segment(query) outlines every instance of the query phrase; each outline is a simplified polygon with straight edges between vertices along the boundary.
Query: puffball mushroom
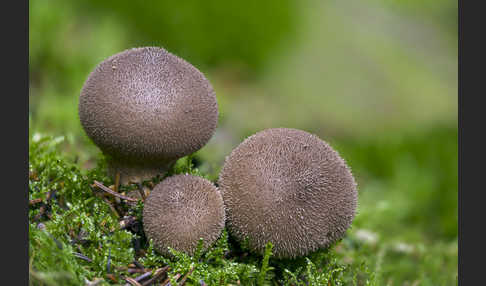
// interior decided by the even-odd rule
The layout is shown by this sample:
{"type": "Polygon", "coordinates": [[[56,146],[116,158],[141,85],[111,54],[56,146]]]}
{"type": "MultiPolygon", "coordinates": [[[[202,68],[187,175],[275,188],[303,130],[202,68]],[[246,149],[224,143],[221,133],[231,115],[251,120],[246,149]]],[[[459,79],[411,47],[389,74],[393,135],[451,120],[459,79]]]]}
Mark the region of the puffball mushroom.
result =
{"type": "Polygon", "coordinates": [[[355,180],[345,162],[329,145],[316,136],[301,130],[281,128],[263,130],[250,136],[226,157],[219,179],[219,185],[226,209],[227,226],[231,234],[239,241],[247,239],[251,249],[262,254],[268,241],[274,245],[273,250],[274,255],[279,258],[292,258],[305,255],[315,250],[327,247],[342,237],[354,218],[357,204],[357,192],[355,180]]]}
{"type": "Polygon", "coordinates": [[[193,255],[201,237],[203,241],[203,250],[210,246],[220,235],[224,227],[225,213],[223,201],[219,190],[209,181],[203,178],[186,174],[172,176],[157,184],[145,201],[143,212],[143,226],[147,238],[152,239],[156,250],[162,254],[169,254],[168,247],[193,255]]]}
{"type": "Polygon", "coordinates": [[[107,155],[111,174],[121,173],[121,183],[126,183],[130,181],[139,182],[165,173],[177,159],[192,153],[203,147],[212,136],[217,125],[218,109],[216,98],[212,86],[200,71],[184,60],[159,47],[144,47],[127,50],[112,56],[100,63],[88,77],[82,89],[79,100],[79,116],[82,126],[90,139],[107,155]]]}

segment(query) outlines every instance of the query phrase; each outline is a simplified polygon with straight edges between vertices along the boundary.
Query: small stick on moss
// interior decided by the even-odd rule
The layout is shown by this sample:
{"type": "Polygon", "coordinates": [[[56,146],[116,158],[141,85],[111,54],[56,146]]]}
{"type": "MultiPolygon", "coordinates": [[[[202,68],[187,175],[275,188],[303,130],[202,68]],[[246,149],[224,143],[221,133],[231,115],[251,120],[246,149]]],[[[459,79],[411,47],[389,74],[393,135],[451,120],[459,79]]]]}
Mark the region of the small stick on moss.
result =
{"type": "MultiPolygon", "coordinates": [[[[164,286],[168,286],[166,285],[170,284],[170,280],[171,280],[169,276],[161,285],[164,286]]],[[[177,274],[172,278],[176,281],[180,278],[181,274],[177,274]]]]}
{"type": "Polygon", "coordinates": [[[108,199],[104,197],[101,197],[103,200],[104,201],[108,204],[110,208],[117,218],[121,217],[120,216],[120,215],[116,209],[108,199]]]}
{"type": "Polygon", "coordinates": [[[120,181],[120,174],[118,171],[115,176],[115,184],[114,191],[118,193],[119,189],[120,181]]]}
{"type": "Polygon", "coordinates": [[[183,286],[185,283],[189,275],[193,273],[192,272],[195,270],[195,266],[193,267],[192,267],[190,271],[184,275],[184,276],[181,280],[179,284],[179,286],[183,286]]]}
{"type": "Polygon", "coordinates": [[[110,272],[111,268],[111,246],[109,249],[108,260],[107,258],[107,263],[106,267],[107,273],[110,273],[111,271],[110,272]]]}
{"type": "Polygon", "coordinates": [[[114,269],[116,269],[118,271],[123,272],[128,270],[128,267],[124,266],[119,266],[113,265],[114,269]]]}
{"type": "Polygon", "coordinates": [[[86,261],[90,263],[94,261],[93,260],[82,254],[81,253],[73,252],[73,255],[76,256],[76,257],[86,261]]]}
{"type": "Polygon", "coordinates": [[[143,269],[135,268],[128,268],[127,272],[131,274],[136,273],[145,273],[147,272],[143,269]]]}
{"type": "MultiPolygon", "coordinates": [[[[147,286],[159,279],[160,277],[168,271],[170,270],[170,268],[169,266],[165,266],[165,267],[157,269],[155,272],[154,276],[150,279],[143,283],[142,286],[147,286]]],[[[163,283],[162,285],[164,285],[163,283]]]]}
{"type": "Polygon", "coordinates": [[[46,197],[46,201],[49,203],[55,196],[58,190],[56,189],[52,190],[50,190],[47,195],[46,197]]]}
{"type": "Polygon", "coordinates": [[[29,171],[29,179],[31,179],[35,181],[38,181],[38,177],[36,172],[34,171],[29,171]]]}
{"type": "Polygon", "coordinates": [[[118,283],[118,280],[116,276],[112,274],[106,274],[106,277],[115,283],[118,283]]]}
{"type": "Polygon", "coordinates": [[[103,279],[97,278],[93,281],[90,281],[85,278],[85,282],[86,282],[85,286],[96,286],[100,284],[100,283],[106,281],[103,279]]]}
{"type": "Polygon", "coordinates": [[[142,286],[141,284],[134,279],[129,277],[125,277],[127,278],[123,278],[129,283],[131,284],[129,285],[138,286],[142,286]]]}
{"type": "Polygon", "coordinates": [[[150,277],[152,274],[152,272],[150,271],[147,272],[135,278],[136,281],[139,282],[142,280],[143,280],[150,277]]]}
{"type": "Polygon", "coordinates": [[[123,286],[130,286],[130,284],[133,285],[138,285],[142,286],[144,285],[139,282],[151,276],[153,274],[149,271],[135,278],[132,278],[128,277],[124,278],[128,283],[123,286]],[[137,283],[138,284],[133,284],[133,283],[137,283]]]}
{"type": "Polygon", "coordinates": [[[143,270],[146,268],[141,264],[141,263],[136,260],[133,261],[134,265],[143,270]]]}
{"type": "Polygon", "coordinates": [[[94,183],[94,185],[106,192],[111,194],[115,196],[128,201],[132,201],[135,202],[139,200],[129,197],[125,196],[121,194],[115,192],[109,188],[105,186],[101,183],[95,180],[94,183]]]}
{"type": "Polygon", "coordinates": [[[29,200],[29,206],[31,206],[39,203],[43,201],[42,200],[41,198],[36,198],[38,199],[29,200]]]}

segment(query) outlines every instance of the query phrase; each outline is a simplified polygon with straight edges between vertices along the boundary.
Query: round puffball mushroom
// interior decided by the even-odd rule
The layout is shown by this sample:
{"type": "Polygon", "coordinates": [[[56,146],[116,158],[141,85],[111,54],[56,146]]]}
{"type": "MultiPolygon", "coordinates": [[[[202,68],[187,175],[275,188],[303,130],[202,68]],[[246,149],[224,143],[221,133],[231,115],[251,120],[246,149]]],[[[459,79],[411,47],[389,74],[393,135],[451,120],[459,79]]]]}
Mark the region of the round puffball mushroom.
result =
{"type": "Polygon", "coordinates": [[[277,258],[292,258],[305,255],[320,248],[324,248],[343,237],[354,217],[357,204],[357,192],[355,180],[345,162],[329,145],[316,136],[301,130],[281,128],[263,130],[250,136],[226,157],[219,179],[219,188],[222,194],[226,210],[227,226],[231,234],[240,241],[247,239],[250,247],[254,252],[263,253],[266,245],[269,241],[274,245],[273,252],[277,258]]]}
{"type": "Polygon", "coordinates": [[[143,225],[145,233],[148,239],[152,239],[156,250],[161,254],[168,255],[168,247],[193,255],[197,248],[200,238],[203,238],[203,251],[217,240],[224,228],[225,216],[224,204],[219,190],[209,181],[203,178],[185,174],[187,175],[177,175],[167,178],[156,186],[145,200],[143,212],[143,225]]]}
{"type": "Polygon", "coordinates": [[[100,63],[89,76],[82,89],[79,100],[79,116],[82,126],[90,139],[107,155],[111,174],[121,173],[121,183],[142,181],[166,172],[176,160],[202,148],[212,136],[217,125],[218,115],[218,106],[213,88],[201,72],[189,63],[161,48],[155,47],[144,47],[127,50],[112,56],[100,63]]]}

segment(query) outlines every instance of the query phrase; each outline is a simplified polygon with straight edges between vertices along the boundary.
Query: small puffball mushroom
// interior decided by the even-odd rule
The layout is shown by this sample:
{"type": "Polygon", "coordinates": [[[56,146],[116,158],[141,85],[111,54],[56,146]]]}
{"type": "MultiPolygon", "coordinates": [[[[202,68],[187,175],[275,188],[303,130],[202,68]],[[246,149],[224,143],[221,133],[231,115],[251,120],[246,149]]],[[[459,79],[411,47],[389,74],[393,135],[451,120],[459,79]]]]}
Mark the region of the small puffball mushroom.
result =
{"type": "Polygon", "coordinates": [[[222,194],[226,210],[227,226],[231,234],[239,241],[244,241],[247,237],[250,248],[255,252],[264,253],[265,245],[270,241],[274,246],[272,251],[277,258],[292,258],[305,255],[315,250],[326,247],[344,236],[354,217],[357,204],[357,192],[355,180],[345,162],[329,145],[316,136],[301,130],[281,128],[263,130],[250,136],[226,157],[219,179],[219,188],[222,194]]]}
{"type": "Polygon", "coordinates": [[[167,178],[156,186],[145,200],[143,212],[143,225],[145,233],[148,239],[153,239],[155,249],[161,254],[168,255],[168,247],[193,255],[197,248],[200,238],[203,238],[203,250],[207,249],[210,245],[218,239],[224,227],[225,217],[224,204],[219,190],[209,181],[203,178],[186,174],[172,176],[167,178]]]}
{"type": "Polygon", "coordinates": [[[82,89],[79,100],[79,116],[82,126],[90,139],[107,155],[111,174],[121,173],[121,183],[138,182],[165,173],[176,160],[202,148],[212,136],[217,125],[218,115],[218,106],[213,88],[201,72],[184,60],[159,47],[144,47],[127,50],[112,56],[100,63],[89,76],[82,89]]]}

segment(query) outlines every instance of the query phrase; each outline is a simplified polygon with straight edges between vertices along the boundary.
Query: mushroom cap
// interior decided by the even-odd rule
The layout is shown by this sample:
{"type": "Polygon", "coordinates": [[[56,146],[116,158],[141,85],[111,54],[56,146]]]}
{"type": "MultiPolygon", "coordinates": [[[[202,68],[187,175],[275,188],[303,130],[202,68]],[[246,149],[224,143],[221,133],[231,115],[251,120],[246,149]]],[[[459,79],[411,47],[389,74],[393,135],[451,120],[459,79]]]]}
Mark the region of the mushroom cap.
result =
{"type": "Polygon", "coordinates": [[[213,88],[201,72],[189,63],[161,48],[155,47],[143,47],[123,51],[110,57],[99,64],[89,76],[82,89],[79,100],[79,115],[81,123],[88,136],[105,153],[121,161],[142,162],[146,164],[153,162],[170,162],[199,150],[207,143],[212,136],[217,125],[218,115],[218,106],[213,88]]]}
{"type": "Polygon", "coordinates": [[[145,233],[148,239],[153,239],[155,249],[162,254],[169,255],[168,247],[193,255],[196,250],[200,238],[203,238],[203,249],[205,249],[218,239],[224,227],[225,215],[223,200],[219,191],[211,182],[203,178],[186,174],[172,176],[157,184],[145,201],[143,212],[143,223],[145,233]]]}
{"type": "Polygon", "coordinates": [[[226,157],[219,179],[219,188],[222,194],[226,210],[227,226],[231,234],[238,240],[242,241],[247,238],[250,247],[254,252],[263,253],[267,242],[273,242],[273,252],[275,256],[281,258],[302,256],[320,248],[324,248],[343,237],[354,217],[357,204],[357,192],[355,180],[345,162],[329,145],[316,136],[301,130],[282,128],[275,128],[262,131],[250,136],[226,157]]]}

